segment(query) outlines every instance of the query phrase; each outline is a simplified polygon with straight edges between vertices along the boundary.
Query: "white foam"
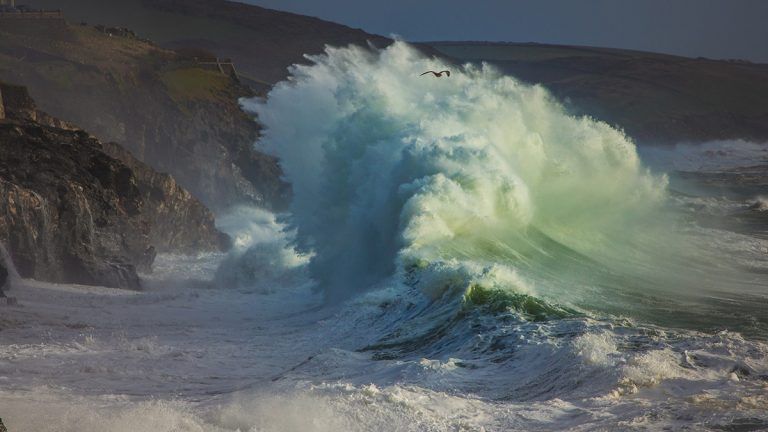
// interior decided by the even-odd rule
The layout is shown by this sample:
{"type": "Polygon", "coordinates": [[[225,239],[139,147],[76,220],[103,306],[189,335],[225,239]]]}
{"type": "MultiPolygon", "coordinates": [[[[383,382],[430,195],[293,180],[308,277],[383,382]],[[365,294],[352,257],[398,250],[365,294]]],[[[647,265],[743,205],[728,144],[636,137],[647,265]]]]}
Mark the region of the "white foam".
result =
{"type": "Polygon", "coordinates": [[[238,207],[220,217],[217,222],[217,226],[233,238],[233,248],[224,259],[216,273],[217,284],[224,287],[256,290],[264,293],[273,292],[278,289],[297,285],[310,283],[305,272],[310,255],[297,252],[292,245],[294,233],[278,220],[278,216],[266,210],[250,207],[238,207]]]}
{"type": "Polygon", "coordinates": [[[623,227],[652,213],[664,194],[665,180],[648,175],[640,164],[633,143],[621,132],[593,119],[570,117],[541,86],[528,86],[489,67],[456,66],[447,80],[418,76],[424,70],[442,67],[439,60],[426,58],[401,41],[375,53],[358,48],[328,48],[325,55],[309,57],[313,64],[292,67],[292,79],[274,86],[267,99],[243,100],[243,107],[256,113],[265,130],[258,146],[278,156],[294,193],[290,218],[299,246],[315,253],[309,271],[331,297],[343,298],[421,262],[475,260],[482,267],[507,264],[533,247],[524,230],[532,226],[576,251],[609,259],[616,254],[605,252],[629,235],[623,227]]]}
{"type": "Polygon", "coordinates": [[[619,353],[614,340],[612,336],[605,331],[600,333],[588,333],[577,338],[573,343],[576,353],[583,358],[586,363],[591,365],[608,366],[616,365],[616,357],[619,353]]]}

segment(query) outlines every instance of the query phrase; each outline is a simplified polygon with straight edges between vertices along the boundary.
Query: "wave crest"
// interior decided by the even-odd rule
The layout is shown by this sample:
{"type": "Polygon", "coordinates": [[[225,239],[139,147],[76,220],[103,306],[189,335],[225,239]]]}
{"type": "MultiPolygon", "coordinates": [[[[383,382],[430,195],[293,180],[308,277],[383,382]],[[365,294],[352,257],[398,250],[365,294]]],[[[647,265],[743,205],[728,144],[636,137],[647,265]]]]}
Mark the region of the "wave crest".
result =
{"type": "Polygon", "coordinates": [[[655,212],[665,192],[665,178],[649,175],[640,163],[633,144],[621,132],[593,119],[571,117],[541,87],[526,85],[489,67],[455,67],[449,80],[418,76],[422,71],[441,66],[438,60],[425,58],[403,42],[397,42],[382,51],[372,52],[357,48],[328,48],[325,55],[309,57],[313,64],[292,67],[292,79],[277,85],[266,100],[244,100],[244,106],[257,114],[265,129],[260,145],[278,156],[294,191],[291,224],[296,230],[298,245],[315,253],[309,271],[331,297],[343,297],[367,288],[394,273],[403,276],[418,263],[472,262],[481,267],[506,265],[530,279],[535,256],[553,253],[529,234],[532,229],[564,247],[592,258],[609,258],[618,234],[627,238],[626,226],[655,212]]]}

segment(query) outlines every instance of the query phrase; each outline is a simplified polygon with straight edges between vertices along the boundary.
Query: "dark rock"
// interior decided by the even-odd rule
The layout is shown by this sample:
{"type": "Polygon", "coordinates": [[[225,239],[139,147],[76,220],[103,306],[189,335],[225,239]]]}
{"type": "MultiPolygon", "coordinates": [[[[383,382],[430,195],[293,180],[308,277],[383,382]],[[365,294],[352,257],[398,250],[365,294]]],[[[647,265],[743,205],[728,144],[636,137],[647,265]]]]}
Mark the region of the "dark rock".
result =
{"type": "Polygon", "coordinates": [[[136,271],[149,271],[158,252],[192,253],[227,248],[229,239],[216,229],[211,212],[167,174],[158,173],[115,143],[104,145],[88,133],[39,111],[23,87],[0,84],[0,99],[5,119],[0,120],[0,241],[5,245],[20,276],[50,281],[137,289],[141,285],[136,271]]]}
{"type": "Polygon", "coordinates": [[[33,101],[24,87],[6,84],[2,86],[2,97],[0,100],[4,106],[5,118],[13,120],[26,120],[37,121],[37,109],[33,101]]]}
{"type": "Polygon", "coordinates": [[[228,248],[229,239],[216,229],[212,213],[167,174],[157,173],[117,144],[111,143],[104,145],[88,133],[39,111],[23,87],[6,85],[0,82],[0,98],[5,118],[0,120],[0,238],[20,276],[56,282],[103,285],[111,287],[140,288],[137,270],[149,271],[158,251],[188,253],[228,248]]]}
{"type": "Polygon", "coordinates": [[[757,199],[755,202],[750,205],[749,205],[748,209],[761,212],[768,211],[768,201],[764,199],[757,199]]]}
{"type": "Polygon", "coordinates": [[[104,143],[104,152],[128,165],[136,177],[144,204],[144,216],[150,223],[149,237],[153,247],[147,251],[147,257],[156,255],[156,251],[164,252],[194,253],[204,251],[227,250],[230,242],[228,236],[216,229],[214,217],[211,211],[187,191],[179,186],[172,176],[164,173],[158,173],[142,162],[116,143],[104,143]]]}
{"type": "Polygon", "coordinates": [[[0,239],[5,245],[20,275],[48,281],[101,285],[113,287],[140,288],[136,264],[149,267],[144,253],[149,247],[149,226],[141,216],[143,204],[134,176],[128,167],[102,152],[100,143],[83,132],[53,128],[29,121],[0,123],[0,197],[0,239]]]}
{"type": "Polygon", "coordinates": [[[749,377],[753,375],[753,371],[750,367],[745,364],[737,364],[732,367],[731,372],[737,375],[740,379],[744,379],[749,377]]]}
{"type": "Polygon", "coordinates": [[[2,83],[0,98],[0,119],[5,119],[19,121],[27,121],[34,122],[53,127],[72,130],[77,129],[74,125],[60,120],[53,117],[44,112],[38,110],[35,102],[30,96],[26,87],[2,83]]]}

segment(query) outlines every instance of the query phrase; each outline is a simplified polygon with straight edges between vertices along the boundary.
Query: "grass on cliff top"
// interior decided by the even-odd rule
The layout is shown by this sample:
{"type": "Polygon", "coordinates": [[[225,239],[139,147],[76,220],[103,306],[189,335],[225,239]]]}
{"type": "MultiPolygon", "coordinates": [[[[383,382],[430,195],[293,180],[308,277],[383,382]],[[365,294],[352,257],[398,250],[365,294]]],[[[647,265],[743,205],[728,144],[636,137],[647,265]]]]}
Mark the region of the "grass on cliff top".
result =
{"type": "Polygon", "coordinates": [[[176,102],[199,101],[210,101],[217,100],[229,94],[230,78],[218,72],[193,67],[163,71],[160,78],[168,90],[170,95],[176,102]]]}

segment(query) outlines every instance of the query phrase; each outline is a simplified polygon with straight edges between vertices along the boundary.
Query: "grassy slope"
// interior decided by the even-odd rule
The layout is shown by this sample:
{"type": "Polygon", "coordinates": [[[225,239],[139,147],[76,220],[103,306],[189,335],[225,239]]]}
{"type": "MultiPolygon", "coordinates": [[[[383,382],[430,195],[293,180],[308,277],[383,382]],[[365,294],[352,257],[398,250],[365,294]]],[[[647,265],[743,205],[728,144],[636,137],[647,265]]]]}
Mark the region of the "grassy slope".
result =
{"type": "Polygon", "coordinates": [[[325,45],[366,44],[368,40],[380,45],[389,43],[388,39],[344,26],[314,18],[271,10],[222,0],[121,0],[117,2],[106,2],[102,0],[68,0],[65,5],[55,0],[34,0],[34,6],[50,8],[64,8],[65,14],[71,21],[127,27],[165,47],[194,47],[207,49],[222,57],[232,58],[241,73],[255,81],[274,83],[285,78],[288,65],[304,61],[304,53],[320,53],[325,45]]]}
{"type": "MultiPolygon", "coordinates": [[[[178,109],[182,102],[200,101],[235,106],[234,98],[244,93],[229,77],[214,71],[203,69],[169,51],[143,41],[124,37],[111,37],[89,26],[73,25],[53,25],[49,22],[29,21],[25,23],[0,23],[0,77],[29,86],[34,99],[38,100],[42,109],[81,125],[87,125],[100,118],[105,122],[126,122],[120,115],[129,115],[126,111],[140,111],[150,101],[169,109],[178,109]]],[[[132,138],[127,131],[98,130],[94,132],[109,139],[122,141],[132,138]]]]}
{"type": "Polygon", "coordinates": [[[163,71],[160,76],[161,81],[164,83],[169,92],[170,97],[179,103],[191,100],[210,100],[215,99],[221,95],[226,89],[229,84],[229,78],[215,71],[207,70],[192,67],[182,68],[163,71]]]}
{"type": "Polygon", "coordinates": [[[526,81],[545,85],[563,100],[570,101],[569,106],[575,112],[589,114],[624,128],[629,134],[642,142],[655,143],[740,138],[762,141],[768,140],[768,65],[705,59],[694,59],[669,55],[614,49],[529,44],[475,43],[443,42],[432,45],[447,55],[467,61],[486,61],[526,81]]]}

